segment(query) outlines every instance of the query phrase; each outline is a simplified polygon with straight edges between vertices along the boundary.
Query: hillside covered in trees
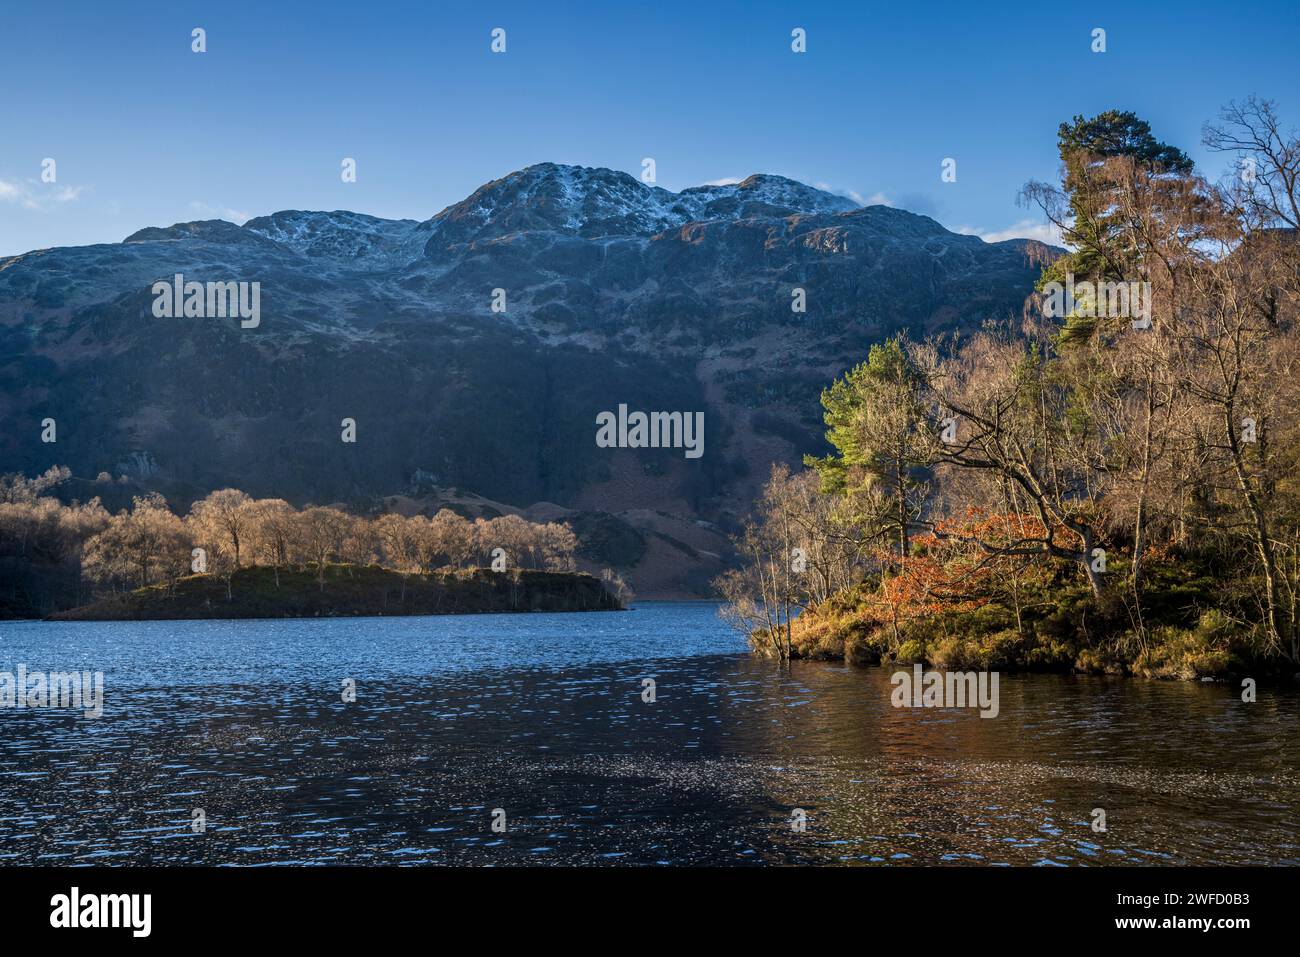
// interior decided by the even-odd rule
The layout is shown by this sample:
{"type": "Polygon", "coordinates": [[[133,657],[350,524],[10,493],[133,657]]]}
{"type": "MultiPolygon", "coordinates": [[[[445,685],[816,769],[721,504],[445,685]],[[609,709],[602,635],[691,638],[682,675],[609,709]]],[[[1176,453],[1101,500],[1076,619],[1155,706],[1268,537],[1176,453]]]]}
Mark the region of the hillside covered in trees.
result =
{"type": "Polygon", "coordinates": [[[762,654],[845,658],[866,663],[922,660],[936,667],[1074,670],[1189,678],[1227,673],[1294,672],[1300,661],[1300,336],[1296,327],[1300,288],[1300,140],[1284,128],[1269,101],[1231,103],[1204,133],[1204,143],[1230,166],[1219,182],[1200,174],[1182,149],[1159,141],[1140,117],[1114,111],[1060,125],[1061,183],[1028,183],[1022,196],[1060,229],[1070,253],[1047,266],[1023,315],[989,322],[975,334],[890,338],[821,395],[832,455],[806,458],[803,472],[775,468],[754,516],[736,542],[746,564],[719,579],[729,615],[762,654]]]}
{"type": "Polygon", "coordinates": [[[134,497],[131,507],[111,514],[98,499],[65,505],[48,493],[70,477],[67,468],[53,468],[35,479],[14,474],[0,477],[0,613],[4,617],[38,617],[91,606],[66,617],[232,617],[333,614],[424,614],[444,612],[618,608],[631,597],[621,578],[609,571],[599,580],[576,572],[577,539],[567,524],[530,522],[513,515],[471,521],[445,508],[432,516],[389,514],[367,517],[323,505],[297,509],[280,499],[255,499],[236,489],[220,489],[195,502],[186,516],[176,515],[157,492],[134,497]]]}

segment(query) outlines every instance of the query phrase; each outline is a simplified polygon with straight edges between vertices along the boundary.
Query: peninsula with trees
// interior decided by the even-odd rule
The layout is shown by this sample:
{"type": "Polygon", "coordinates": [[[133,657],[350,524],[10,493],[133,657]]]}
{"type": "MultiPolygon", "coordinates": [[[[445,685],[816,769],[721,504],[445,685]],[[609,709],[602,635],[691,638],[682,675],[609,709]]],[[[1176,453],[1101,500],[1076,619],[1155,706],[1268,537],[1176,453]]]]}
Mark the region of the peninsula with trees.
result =
{"type": "Polygon", "coordinates": [[[882,342],[821,395],[831,455],[807,457],[802,472],[775,466],[754,514],[735,541],[743,562],[718,580],[728,614],[760,653],[780,657],[841,657],[864,663],[925,662],[937,668],[1077,671],[1189,679],[1295,673],[1300,662],[1300,231],[1300,143],[1267,100],[1232,103],[1204,131],[1205,147],[1224,158],[1225,175],[1214,181],[1133,113],[1113,111],[1060,124],[1061,183],[1028,183],[1021,197],[1057,227],[1069,251],[1048,263],[1021,316],[992,317],[978,330],[922,337],[899,333],[882,342]]]}
{"type": "Polygon", "coordinates": [[[619,610],[630,601],[630,591],[618,575],[607,569],[598,577],[577,571],[577,539],[567,524],[530,522],[514,514],[470,521],[448,508],[429,516],[386,513],[363,517],[329,505],[297,509],[281,499],[255,499],[235,488],[219,489],[194,502],[186,515],[177,515],[157,492],[134,496],[131,506],[111,514],[96,497],[87,503],[64,504],[48,493],[70,477],[67,468],[56,467],[33,479],[14,474],[0,477],[0,536],[9,570],[2,606],[6,617],[49,617],[72,620],[304,617],[548,611],[619,610]]]}

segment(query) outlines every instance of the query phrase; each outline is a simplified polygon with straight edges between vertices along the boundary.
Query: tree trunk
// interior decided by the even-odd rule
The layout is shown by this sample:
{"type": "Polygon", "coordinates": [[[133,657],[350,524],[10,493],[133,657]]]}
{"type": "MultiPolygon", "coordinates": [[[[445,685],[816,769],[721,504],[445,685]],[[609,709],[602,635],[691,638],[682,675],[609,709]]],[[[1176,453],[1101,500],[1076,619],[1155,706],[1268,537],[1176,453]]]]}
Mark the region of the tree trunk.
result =
{"type": "Polygon", "coordinates": [[[1135,522],[1133,559],[1132,564],[1132,587],[1140,605],[1141,588],[1144,569],[1144,551],[1146,546],[1147,528],[1146,520],[1151,468],[1151,453],[1154,406],[1154,386],[1148,379],[1147,397],[1143,444],[1143,457],[1135,522]]]}
{"type": "Polygon", "coordinates": [[[895,458],[896,501],[900,559],[905,559],[908,555],[909,544],[905,478],[901,458],[895,458]]]}
{"type": "Polygon", "coordinates": [[[1096,570],[1093,563],[1094,536],[1091,529],[1085,527],[1080,533],[1083,539],[1083,553],[1082,562],[1094,597],[1099,597],[1103,594],[1104,586],[1101,573],[1096,570]]]}
{"type": "MultiPolygon", "coordinates": [[[[1224,419],[1236,478],[1250,515],[1255,547],[1260,559],[1265,580],[1266,614],[1270,636],[1280,649],[1283,645],[1283,636],[1278,617],[1277,573],[1276,564],[1266,518],[1250,480],[1245,464],[1236,430],[1234,411],[1230,405],[1224,405],[1224,419]]],[[[1295,659],[1294,641],[1291,658],[1295,659]]]]}

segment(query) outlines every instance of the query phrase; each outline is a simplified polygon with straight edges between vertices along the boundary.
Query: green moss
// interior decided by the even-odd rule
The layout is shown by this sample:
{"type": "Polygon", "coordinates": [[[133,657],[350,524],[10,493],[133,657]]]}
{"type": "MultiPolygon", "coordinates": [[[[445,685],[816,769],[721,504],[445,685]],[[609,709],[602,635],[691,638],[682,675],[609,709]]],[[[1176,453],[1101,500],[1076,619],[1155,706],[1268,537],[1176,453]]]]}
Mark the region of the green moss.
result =
{"type": "Polygon", "coordinates": [[[1220,676],[1228,671],[1232,662],[1251,655],[1247,639],[1236,624],[1220,610],[1211,609],[1201,615],[1194,629],[1189,630],[1168,626],[1157,629],[1152,641],[1138,656],[1133,667],[1135,673],[1153,677],[1191,679],[1209,676],[1220,676]]]}
{"type": "Polygon", "coordinates": [[[911,663],[919,661],[925,661],[927,657],[925,644],[920,641],[912,639],[901,643],[894,659],[901,663],[911,663]]]}

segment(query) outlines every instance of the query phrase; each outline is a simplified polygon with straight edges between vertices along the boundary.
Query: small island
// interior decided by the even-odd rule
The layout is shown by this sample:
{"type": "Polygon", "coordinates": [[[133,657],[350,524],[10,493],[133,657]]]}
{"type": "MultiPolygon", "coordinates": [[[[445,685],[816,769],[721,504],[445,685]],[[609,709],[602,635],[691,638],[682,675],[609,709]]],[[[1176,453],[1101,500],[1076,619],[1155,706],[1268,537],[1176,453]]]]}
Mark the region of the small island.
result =
{"type": "Polygon", "coordinates": [[[99,500],[64,503],[49,493],[72,477],[67,467],[54,467],[32,479],[16,473],[0,476],[0,538],[18,550],[9,587],[0,592],[0,618],[39,618],[64,621],[295,618],[623,610],[631,603],[632,592],[617,573],[605,567],[597,576],[578,568],[578,539],[568,524],[532,522],[516,514],[470,518],[444,507],[430,514],[387,511],[352,512],[336,505],[296,507],[281,499],[256,499],[235,488],[219,489],[193,502],[182,515],[157,491],[132,497],[131,505],[112,514],[99,500]]]}

